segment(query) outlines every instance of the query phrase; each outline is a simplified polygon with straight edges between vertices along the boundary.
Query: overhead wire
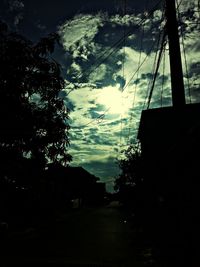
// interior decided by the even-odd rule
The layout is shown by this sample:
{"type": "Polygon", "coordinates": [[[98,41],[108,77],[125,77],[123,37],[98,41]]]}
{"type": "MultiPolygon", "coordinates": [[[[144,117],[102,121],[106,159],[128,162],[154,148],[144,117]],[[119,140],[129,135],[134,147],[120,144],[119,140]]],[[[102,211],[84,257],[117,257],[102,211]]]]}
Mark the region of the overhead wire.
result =
{"type": "MultiPolygon", "coordinates": [[[[154,62],[152,66],[152,77],[153,77],[153,73],[155,73],[157,58],[158,56],[159,46],[161,38],[161,33],[159,32],[157,43],[157,47],[154,59],[154,62]]],[[[154,78],[151,79],[149,80],[146,93],[146,96],[144,100],[142,110],[146,109],[145,108],[146,102],[148,98],[150,89],[152,83],[152,79],[154,78]]]]}
{"type": "MultiPolygon", "coordinates": [[[[144,30],[144,24],[143,26],[142,33],[140,43],[140,53],[138,63],[138,67],[136,71],[131,78],[128,84],[126,85],[128,86],[130,82],[133,78],[135,75],[136,73],[136,80],[138,79],[139,73],[141,67],[144,63],[148,57],[149,53],[150,55],[155,45],[155,42],[153,42],[153,44],[149,51],[148,51],[147,55],[142,62],[141,64],[141,56],[143,48],[143,44],[144,30]]],[[[131,127],[130,127],[132,119],[133,119],[133,115],[131,112],[131,117],[130,119],[128,135],[127,140],[127,144],[131,145],[130,140],[130,135],[131,127]]],[[[134,96],[133,101],[133,108],[135,105],[135,101],[137,86],[137,84],[135,84],[134,96]]],[[[145,7],[144,13],[147,8],[148,0],[146,0],[145,7]]],[[[161,22],[162,24],[163,17],[162,15],[161,22]]]]}
{"type": "MultiPolygon", "coordinates": [[[[101,114],[87,123],[83,125],[77,127],[73,127],[73,126],[70,128],[76,128],[85,127],[93,123],[98,122],[98,124],[102,121],[106,114],[110,109],[110,106],[109,108],[105,110],[103,114],[101,114]],[[100,118],[100,122],[98,121],[100,118]]],[[[153,13],[160,4],[163,1],[158,1],[158,3],[148,12],[148,16],[145,16],[137,25],[138,28],[145,20],[151,16],[152,16],[153,13]]],[[[136,71],[134,73],[129,81],[126,85],[122,90],[123,91],[125,90],[139,70],[147,59],[148,57],[148,53],[147,55],[138,67],[136,71]]],[[[124,37],[127,38],[130,34],[132,31],[132,30],[125,33],[124,37]]],[[[117,43],[123,41],[123,39],[121,38],[114,44],[112,46],[113,48],[116,43],[117,43]]],[[[112,55],[110,54],[115,52],[114,51],[112,51],[106,56],[108,57],[112,55]]],[[[151,48],[149,51],[149,53],[151,52],[154,46],[153,44],[151,48]]],[[[97,66],[95,66],[95,70],[100,64],[103,64],[101,63],[97,66]]],[[[70,92],[74,90],[75,89],[71,89],[70,92]]],[[[105,53],[102,54],[106,54],[106,51],[105,53]]],[[[100,55],[99,59],[101,57],[100,55]]],[[[78,76],[77,77],[78,79],[78,76]]]]}
{"type": "Polygon", "coordinates": [[[147,54],[143,60],[134,72],[133,74],[126,85],[124,86],[122,90],[124,91],[130,84],[135,76],[136,76],[143,65],[146,61],[149,56],[149,55],[152,51],[155,46],[155,43],[153,43],[147,54]]]}
{"type": "MultiPolygon", "coordinates": [[[[154,73],[156,66],[156,62],[158,55],[158,51],[161,38],[161,32],[159,32],[157,46],[156,52],[154,60],[153,68],[152,69],[152,73],[154,73]]],[[[152,82],[152,80],[150,80],[147,87],[147,91],[146,96],[143,103],[142,110],[146,109],[145,108],[145,105],[147,100],[150,88],[150,86],[152,82]]],[[[140,140],[137,139],[136,144],[139,146],[137,147],[141,147],[140,140]]],[[[140,124],[138,124],[137,127],[136,131],[138,134],[139,130],[140,124]]],[[[164,11],[163,9],[162,19],[163,21],[164,15],[164,11]]]]}
{"type": "MultiPolygon", "coordinates": [[[[117,48],[118,50],[119,43],[120,45],[122,41],[123,43],[123,38],[127,38],[132,32],[132,30],[130,30],[121,38],[108,49],[108,51],[104,52],[103,55],[106,55],[106,59],[105,57],[102,62],[98,62],[100,63],[96,66],[94,66],[94,69],[90,70],[89,74],[89,76],[91,72],[95,70],[110,56],[114,53],[117,48]],[[116,44],[117,46],[115,49],[115,50],[110,51],[116,44]],[[109,50],[110,52],[107,56],[106,54],[109,50]]],[[[145,16],[139,23],[135,25],[135,28],[141,26],[146,20],[146,19],[151,17],[156,9],[160,4],[162,1],[163,0],[159,0],[154,6],[148,13],[148,15],[145,15],[145,16]]],[[[103,114],[101,114],[87,123],[83,125],[75,127],[72,126],[71,128],[76,128],[85,127],[93,123],[94,121],[94,123],[100,119],[100,122],[98,122],[98,124],[103,120],[102,117],[103,119],[108,111],[109,111],[110,107],[108,109],[107,108],[103,114]]],[[[130,83],[133,78],[137,73],[148,57],[148,53],[147,55],[142,62],[138,68],[134,73],[129,81],[126,85],[122,90],[123,91],[125,90],[130,83]]],[[[150,51],[152,50],[154,45],[153,45],[150,50],[150,51]]],[[[70,92],[74,90],[75,89],[71,89],[70,92]]],[[[100,59],[102,56],[102,55],[98,58],[100,59]]],[[[77,74],[77,78],[80,78],[77,74]]]]}
{"type": "MultiPolygon", "coordinates": [[[[149,13],[148,11],[148,15],[145,15],[144,18],[141,19],[140,22],[135,25],[134,26],[135,29],[139,28],[146,20],[146,19],[150,18],[153,14],[155,10],[162,1],[163,0],[160,0],[152,9],[152,11],[151,9],[149,13]]],[[[112,47],[108,49],[111,50],[116,47],[117,50],[119,48],[117,47],[123,43],[126,37],[127,39],[131,33],[132,35],[132,29],[130,30],[115,43],[111,46],[112,47]]],[[[103,58],[102,62],[101,62],[90,71],[89,74],[89,76],[91,72],[97,69],[100,65],[104,63],[107,58],[108,58],[116,51],[114,50],[112,51],[106,55],[107,52],[106,51],[103,55],[105,54],[106,56],[107,57],[103,58]]],[[[101,60],[101,55],[100,58],[101,60]]]]}
{"type": "MultiPolygon", "coordinates": [[[[142,62],[141,63],[141,58],[143,46],[144,29],[144,25],[143,23],[142,31],[142,35],[140,45],[140,53],[138,62],[138,66],[137,68],[129,80],[126,84],[122,89],[122,92],[128,87],[135,76],[136,76],[136,81],[139,75],[139,72],[141,68],[151,53],[155,45],[155,43],[153,43],[153,44],[147,53],[146,57],[144,58],[142,62]]],[[[130,132],[131,128],[130,127],[130,123],[129,121],[129,127],[128,131],[127,144],[123,146],[125,146],[127,147],[130,140],[130,132]]],[[[135,104],[136,91],[137,89],[137,84],[135,84],[134,94],[133,101],[133,108],[135,104]]],[[[132,115],[131,113],[131,117],[130,121],[133,120],[132,119],[132,115]]],[[[149,0],[146,0],[146,7],[147,5],[147,1],[149,0]]]]}
{"type": "MultiPolygon", "coordinates": [[[[139,71],[140,69],[146,61],[148,59],[149,55],[153,49],[155,45],[155,42],[151,47],[146,56],[140,64],[129,80],[125,87],[123,87],[122,92],[128,87],[135,76],[139,71]]],[[[103,116],[104,118],[106,114],[110,109],[112,107],[108,107],[110,108],[106,109],[104,113],[93,119],[89,122],[81,126],[78,127],[84,127],[90,124],[99,119],[102,119],[103,116]]]]}
{"type": "MultiPolygon", "coordinates": [[[[142,33],[140,43],[140,52],[138,64],[136,80],[138,79],[139,73],[141,67],[144,63],[148,57],[149,53],[150,55],[155,45],[155,42],[153,42],[153,44],[142,63],[140,63],[141,61],[141,56],[143,48],[144,29],[144,24],[143,26],[142,33]]],[[[131,146],[129,145],[133,144],[130,142],[130,134],[131,126],[130,128],[131,123],[130,122],[129,128],[129,132],[128,134],[127,145],[131,146]]],[[[139,139],[136,138],[135,141],[136,148],[137,150],[140,146],[140,142],[139,139]]],[[[135,84],[134,97],[133,104],[133,108],[135,105],[135,99],[137,87],[137,84],[135,84]]],[[[148,0],[146,0],[145,5],[145,9],[147,9],[148,4],[148,0]]],[[[138,124],[136,131],[137,132],[138,132],[139,126],[138,124]]],[[[131,122],[132,120],[133,117],[131,113],[131,122]]],[[[134,76],[133,74],[132,79],[134,76]]]]}
{"type": "Polygon", "coordinates": [[[177,0],[176,3],[177,1],[177,7],[178,9],[181,5],[183,1],[184,0],[180,0],[179,4],[177,0]]]}
{"type": "Polygon", "coordinates": [[[147,105],[147,109],[149,109],[152,96],[155,84],[155,83],[157,76],[161,61],[163,55],[163,51],[166,44],[166,31],[163,35],[162,42],[161,41],[161,46],[158,56],[156,67],[152,83],[151,88],[148,99],[147,105]]]}
{"type": "MultiPolygon", "coordinates": [[[[124,41],[124,37],[123,35],[120,39],[113,44],[94,61],[97,62],[97,65],[93,65],[91,68],[84,71],[83,71],[81,75],[77,75],[73,78],[74,80],[83,77],[83,75],[87,75],[88,76],[94,71],[110,57],[121,45],[124,41]]],[[[134,24],[134,29],[136,29],[140,27],[146,20],[147,19],[151,17],[162,1],[163,0],[159,0],[147,14],[135,25],[134,24]]],[[[131,33],[132,35],[133,30],[132,29],[126,32],[128,33],[125,34],[125,38],[128,38],[131,33]]],[[[67,94],[71,93],[72,90],[73,92],[73,89],[70,89],[70,92],[67,94]]],[[[76,89],[75,87],[74,90],[76,89]]]]}
{"type": "MultiPolygon", "coordinates": [[[[144,30],[144,26],[143,24],[142,31],[140,41],[140,52],[138,62],[138,66],[137,70],[138,69],[136,77],[136,81],[138,80],[140,67],[141,63],[141,59],[143,48],[144,32],[145,32],[144,30]]],[[[131,113],[131,116],[129,124],[128,136],[127,141],[127,145],[131,145],[130,139],[131,127],[132,122],[133,118],[133,113],[131,113]]],[[[135,106],[135,102],[137,87],[137,83],[135,83],[134,94],[133,101],[133,105],[132,110],[135,106]]],[[[147,7],[148,0],[146,0],[145,5],[145,6],[144,10],[146,13],[147,7]]],[[[146,53],[148,54],[152,53],[150,52],[151,53],[146,53]]],[[[132,79],[134,76],[133,74],[132,79]]],[[[143,64],[145,62],[144,60],[143,64]]]]}
{"type": "MultiPolygon", "coordinates": [[[[94,123],[98,125],[102,122],[105,117],[106,113],[110,110],[110,107],[106,109],[103,114],[101,114],[97,117],[93,119],[87,123],[83,125],[77,127],[73,127],[71,128],[76,128],[87,127],[89,125],[94,123]]],[[[134,73],[129,81],[123,89],[123,91],[125,90],[130,83],[134,76],[137,74],[141,67],[147,59],[149,54],[152,50],[155,44],[153,44],[147,55],[138,67],[136,71],[134,73]]],[[[148,14],[153,14],[153,13],[152,9],[148,14]]],[[[124,38],[128,35],[126,34],[128,33],[124,34],[124,38]]],[[[160,0],[156,6],[159,4],[160,4],[161,1],[160,0]]]]}
{"type": "Polygon", "coordinates": [[[164,47],[163,56],[163,65],[162,74],[162,78],[161,93],[160,100],[161,104],[161,108],[163,105],[163,97],[164,87],[165,73],[165,55],[166,47],[164,47]]]}
{"type": "MultiPolygon", "coordinates": [[[[191,97],[191,91],[189,78],[189,74],[187,61],[186,52],[184,40],[184,36],[182,27],[180,27],[181,38],[181,42],[182,46],[184,59],[185,69],[187,81],[188,95],[190,104],[192,102],[191,97]]],[[[181,21],[181,17],[179,7],[177,4],[177,9],[178,17],[179,21],[181,21]]]]}
{"type": "MultiPolygon", "coordinates": [[[[122,37],[110,47],[110,48],[97,58],[97,60],[100,60],[104,55],[107,56],[93,68],[95,69],[91,69],[87,74],[88,76],[94,71],[102,64],[106,61],[106,59],[110,57],[119,47],[121,44],[121,42],[125,42],[127,37],[132,33],[132,30],[131,30],[126,33],[125,31],[122,39],[122,37]],[[109,54],[106,53],[109,52],[109,54]]],[[[87,123],[83,125],[79,126],[71,126],[72,129],[75,129],[84,127],[84,128],[88,126],[88,125],[95,124],[99,125],[103,120],[110,109],[110,107],[109,107],[101,114],[95,118],[92,119],[87,123]]],[[[158,6],[163,1],[158,1],[156,5],[148,12],[148,15],[144,15],[146,16],[134,27],[136,28],[142,25],[144,25],[143,24],[147,18],[151,17],[154,12],[158,6]]],[[[122,90],[122,92],[128,87],[131,81],[138,72],[147,59],[148,57],[148,53],[147,55],[138,67],[136,71],[134,73],[129,81],[126,85],[122,90]]],[[[73,91],[75,90],[73,89],[72,89],[66,94],[68,95],[73,91]]],[[[154,44],[153,44],[149,52],[149,54],[152,50],[154,46],[154,44]]],[[[124,72],[124,66],[123,68],[123,74],[124,72]]],[[[80,76],[77,76],[77,78],[80,78],[80,76]]],[[[122,125],[122,121],[121,119],[121,123],[122,125]]]]}
{"type": "MultiPolygon", "coordinates": [[[[123,29],[123,34],[124,38],[123,39],[123,50],[122,67],[122,75],[124,82],[125,80],[125,67],[126,51],[126,47],[125,49],[126,43],[126,31],[125,24],[124,22],[123,29]]],[[[123,120],[122,111],[120,114],[120,130],[119,145],[120,150],[119,148],[118,150],[118,159],[120,156],[122,143],[123,127],[123,120]]],[[[126,11],[126,0],[122,0],[123,4],[123,14],[122,14],[125,19],[126,11]]],[[[123,90],[121,90],[121,106],[123,106],[123,95],[122,97],[123,90]]]]}
{"type": "MultiPolygon", "coordinates": [[[[146,96],[144,100],[143,107],[142,109],[145,109],[146,102],[147,100],[147,109],[149,108],[151,99],[153,92],[154,87],[160,63],[162,57],[162,53],[161,50],[163,49],[166,35],[166,25],[164,25],[162,33],[161,31],[159,31],[157,45],[156,53],[154,59],[154,61],[152,69],[152,79],[150,79],[147,87],[147,91],[146,96]]],[[[164,6],[162,12],[161,23],[164,19],[164,6]]]]}
{"type": "Polygon", "coordinates": [[[87,127],[87,126],[96,122],[96,124],[100,124],[103,120],[104,119],[106,114],[110,109],[110,107],[108,108],[101,114],[95,118],[94,118],[87,123],[80,126],[77,126],[71,127],[72,129],[83,128],[87,127]]]}
{"type": "Polygon", "coordinates": [[[200,0],[198,0],[197,4],[197,8],[199,15],[200,18],[200,0]]]}
{"type": "MultiPolygon", "coordinates": [[[[136,76],[136,81],[138,80],[140,67],[141,63],[141,58],[143,47],[144,30],[144,27],[143,25],[142,32],[140,42],[140,52],[138,61],[138,65],[137,70],[138,70],[136,76]]],[[[127,142],[127,146],[130,142],[130,139],[131,125],[133,118],[133,114],[131,113],[130,121],[129,124],[128,133],[127,142]]],[[[135,83],[134,92],[133,101],[133,105],[132,109],[134,108],[135,104],[135,100],[137,87],[137,83],[135,83]]],[[[131,78],[131,81],[134,76],[134,74],[131,78]]],[[[130,84],[130,81],[129,82],[130,84]]]]}

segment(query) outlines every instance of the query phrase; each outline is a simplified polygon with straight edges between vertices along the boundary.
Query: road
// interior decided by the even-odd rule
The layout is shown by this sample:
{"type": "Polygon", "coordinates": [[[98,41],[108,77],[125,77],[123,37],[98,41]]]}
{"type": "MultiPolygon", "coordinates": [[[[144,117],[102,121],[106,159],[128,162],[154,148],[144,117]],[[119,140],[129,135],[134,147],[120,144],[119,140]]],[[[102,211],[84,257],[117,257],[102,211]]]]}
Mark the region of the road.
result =
{"type": "Polygon", "coordinates": [[[134,245],[134,231],[116,202],[112,202],[111,204],[105,207],[91,208],[86,208],[72,211],[64,215],[54,224],[46,225],[39,231],[30,230],[29,234],[23,236],[18,236],[10,238],[10,243],[7,248],[9,252],[5,266],[97,266],[113,266],[124,267],[128,266],[135,267],[145,266],[137,259],[137,250],[134,245]]]}

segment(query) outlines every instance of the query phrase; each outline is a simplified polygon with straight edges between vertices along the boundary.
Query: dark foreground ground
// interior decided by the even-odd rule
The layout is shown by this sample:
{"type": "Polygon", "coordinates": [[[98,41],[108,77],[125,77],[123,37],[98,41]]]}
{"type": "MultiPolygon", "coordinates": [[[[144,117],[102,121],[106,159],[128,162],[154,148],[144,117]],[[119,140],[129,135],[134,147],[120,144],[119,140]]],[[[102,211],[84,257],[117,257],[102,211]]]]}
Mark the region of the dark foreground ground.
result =
{"type": "MultiPolygon", "coordinates": [[[[39,220],[37,224],[28,227],[8,229],[7,233],[1,236],[0,245],[1,243],[0,253],[0,267],[14,267],[19,266],[36,267],[41,266],[52,267],[67,266],[120,267],[144,267],[148,266],[155,267],[199,267],[199,257],[194,257],[194,252],[190,253],[192,247],[188,246],[185,250],[179,245],[173,246],[164,242],[155,246],[154,243],[148,240],[153,240],[153,235],[150,234],[151,238],[148,238],[148,234],[135,226],[135,218],[121,207],[116,200],[107,205],[99,207],[75,209],[68,210],[56,213],[56,216],[51,216],[48,220],[45,215],[43,220],[39,220]]],[[[158,240],[163,240],[162,236],[158,240]]]]}
{"type": "Polygon", "coordinates": [[[105,207],[76,209],[61,215],[54,222],[48,221],[41,226],[36,228],[29,228],[23,231],[15,231],[8,234],[4,241],[4,244],[2,249],[1,264],[2,267],[7,266],[68,266],[118,266],[122,267],[131,266],[135,267],[146,266],[150,266],[153,262],[150,248],[141,246],[135,242],[135,232],[123,210],[120,207],[117,202],[113,202],[105,207]]]}

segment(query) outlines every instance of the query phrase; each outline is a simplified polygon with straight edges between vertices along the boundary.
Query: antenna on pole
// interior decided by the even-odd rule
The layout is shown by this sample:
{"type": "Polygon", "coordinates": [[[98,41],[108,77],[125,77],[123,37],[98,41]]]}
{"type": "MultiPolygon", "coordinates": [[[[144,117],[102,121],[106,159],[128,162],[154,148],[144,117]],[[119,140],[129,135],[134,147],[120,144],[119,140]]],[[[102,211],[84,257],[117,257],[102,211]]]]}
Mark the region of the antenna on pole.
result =
{"type": "Polygon", "coordinates": [[[166,6],[166,18],[167,22],[166,24],[167,28],[167,32],[169,43],[169,51],[170,63],[171,77],[172,99],[173,106],[178,109],[178,108],[182,108],[185,104],[185,93],[184,88],[183,75],[181,57],[180,46],[178,30],[178,25],[177,21],[176,12],[175,0],[165,0],[166,6]]]}

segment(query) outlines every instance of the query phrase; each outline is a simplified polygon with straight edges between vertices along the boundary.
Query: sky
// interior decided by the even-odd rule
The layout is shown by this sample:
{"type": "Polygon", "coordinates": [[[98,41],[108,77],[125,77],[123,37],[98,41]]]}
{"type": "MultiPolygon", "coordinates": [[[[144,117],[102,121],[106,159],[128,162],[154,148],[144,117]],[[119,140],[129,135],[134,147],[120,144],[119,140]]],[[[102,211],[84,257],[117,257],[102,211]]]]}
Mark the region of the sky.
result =
{"type": "MultiPolygon", "coordinates": [[[[59,32],[61,45],[56,47],[54,56],[61,65],[63,76],[65,80],[65,88],[60,94],[70,111],[70,147],[69,151],[73,157],[72,166],[81,166],[105,182],[108,190],[112,191],[114,181],[120,171],[116,162],[123,157],[123,152],[130,144],[137,142],[137,133],[141,111],[147,108],[147,99],[152,84],[153,72],[155,68],[155,61],[159,51],[158,41],[162,33],[165,22],[163,18],[163,1],[149,0],[132,1],[128,0],[75,0],[71,1],[61,0],[2,0],[0,4],[0,16],[13,30],[17,31],[33,41],[37,41],[51,32],[59,32]]],[[[199,0],[178,0],[177,4],[179,12],[179,32],[184,37],[180,38],[186,98],[186,103],[195,103],[200,101],[199,85],[200,81],[200,48],[199,33],[200,23],[199,0]]],[[[150,108],[162,107],[171,105],[171,99],[169,57],[168,44],[161,61],[150,104],[150,108]]]]}

